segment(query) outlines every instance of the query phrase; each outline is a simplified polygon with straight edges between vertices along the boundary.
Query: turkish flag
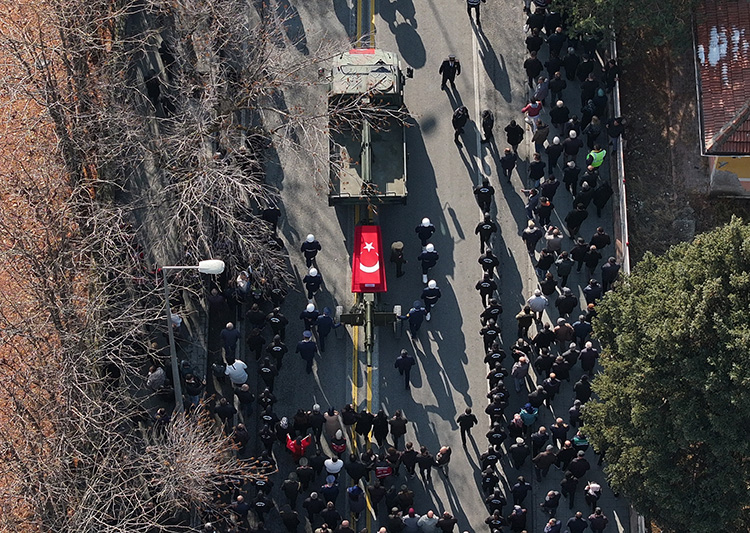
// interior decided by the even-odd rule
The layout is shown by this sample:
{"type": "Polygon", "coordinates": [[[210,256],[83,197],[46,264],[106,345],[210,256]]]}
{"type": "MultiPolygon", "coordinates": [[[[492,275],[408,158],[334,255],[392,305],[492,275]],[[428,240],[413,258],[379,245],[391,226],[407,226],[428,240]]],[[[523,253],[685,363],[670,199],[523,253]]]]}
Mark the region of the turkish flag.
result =
{"type": "Polygon", "coordinates": [[[379,226],[369,225],[364,225],[355,227],[355,233],[352,266],[352,292],[359,293],[367,293],[386,292],[386,285],[385,264],[383,260],[383,252],[381,235],[379,226]]]}

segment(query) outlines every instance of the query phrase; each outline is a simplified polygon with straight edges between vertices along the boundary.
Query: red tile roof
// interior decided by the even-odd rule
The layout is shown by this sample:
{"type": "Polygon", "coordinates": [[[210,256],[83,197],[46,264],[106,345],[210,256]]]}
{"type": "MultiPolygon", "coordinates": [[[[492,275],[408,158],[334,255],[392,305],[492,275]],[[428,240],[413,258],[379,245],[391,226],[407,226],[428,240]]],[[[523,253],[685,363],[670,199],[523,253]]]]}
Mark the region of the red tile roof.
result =
{"type": "Polygon", "coordinates": [[[704,0],[697,10],[696,51],[699,82],[699,102],[704,153],[714,155],[750,155],[750,0],[704,0]]]}

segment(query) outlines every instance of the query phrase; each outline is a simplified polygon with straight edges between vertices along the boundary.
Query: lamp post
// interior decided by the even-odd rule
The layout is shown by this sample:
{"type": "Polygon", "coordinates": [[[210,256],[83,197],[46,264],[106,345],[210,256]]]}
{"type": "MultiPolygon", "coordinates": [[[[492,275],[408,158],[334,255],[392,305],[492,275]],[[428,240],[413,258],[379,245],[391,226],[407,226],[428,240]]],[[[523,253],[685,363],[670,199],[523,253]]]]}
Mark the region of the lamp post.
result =
{"type": "Polygon", "coordinates": [[[174,392],[175,400],[175,413],[181,413],[183,409],[181,381],[179,371],[171,315],[172,317],[170,301],[169,286],[167,275],[168,270],[197,270],[202,273],[209,274],[220,274],[224,271],[225,265],[223,261],[219,260],[205,260],[199,262],[198,266],[165,266],[161,267],[163,278],[165,294],[167,327],[170,350],[174,392]]]}

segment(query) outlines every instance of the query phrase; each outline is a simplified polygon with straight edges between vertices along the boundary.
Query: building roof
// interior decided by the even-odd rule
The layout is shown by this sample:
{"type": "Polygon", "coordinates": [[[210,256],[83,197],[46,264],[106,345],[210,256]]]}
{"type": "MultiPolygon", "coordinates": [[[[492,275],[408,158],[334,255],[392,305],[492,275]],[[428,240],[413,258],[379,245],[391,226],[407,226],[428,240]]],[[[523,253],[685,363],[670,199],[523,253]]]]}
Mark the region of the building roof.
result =
{"type": "Polygon", "coordinates": [[[697,10],[696,49],[700,121],[703,153],[707,155],[750,155],[750,0],[704,0],[697,10]]]}

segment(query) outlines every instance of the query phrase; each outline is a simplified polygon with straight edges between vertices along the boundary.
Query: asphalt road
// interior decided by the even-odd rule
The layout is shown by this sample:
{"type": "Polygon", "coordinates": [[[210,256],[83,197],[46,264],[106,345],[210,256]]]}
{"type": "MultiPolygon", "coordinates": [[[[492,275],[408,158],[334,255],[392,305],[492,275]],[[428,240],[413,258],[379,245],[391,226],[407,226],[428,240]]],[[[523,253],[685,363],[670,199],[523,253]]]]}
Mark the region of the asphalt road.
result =
{"type": "MultiPolygon", "coordinates": [[[[388,291],[379,301],[386,310],[399,303],[406,310],[423,290],[417,256],[421,250],[414,229],[424,215],[438,227],[433,240],[441,258],[430,277],[436,280],[444,296],[415,339],[406,334],[397,340],[388,328],[379,329],[371,388],[368,392],[360,334],[347,327],[340,340],[329,337],[328,349],[317,362],[313,376],[305,376],[303,362],[292,352],[303,329],[297,316],[307,302],[302,292],[290,295],[284,310],[292,323],[286,338],[291,350],[276,386],[277,414],[291,416],[299,406],[308,409],[315,403],[340,408],[355,396],[360,408],[370,398],[373,410],[382,408],[389,414],[401,408],[411,422],[406,438],[435,452],[443,444],[454,449],[449,480],[436,473],[431,487],[403,477],[394,483],[406,483],[415,491],[417,512],[450,510],[459,520],[459,531],[486,531],[486,512],[479,484],[478,456],[486,449],[486,374],[478,316],[483,308],[474,286],[481,276],[478,240],[473,231],[481,216],[471,190],[486,175],[497,190],[493,211],[502,233],[493,246],[501,261],[500,295],[505,309],[502,322],[503,340],[507,349],[515,340],[515,315],[537,285],[533,266],[519,235],[527,223],[524,210],[525,162],[531,153],[530,132],[518,151],[522,161],[510,184],[498,181],[498,152],[505,148],[503,128],[511,118],[521,123],[527,92],[522,64],[525,57],[522,3],[501,3],[491,0],[482,5],[482,32],[469,23],[463,1],[439,2],[432,0],[379,1],[376,6],[376,46],[398,52],[405,65],[416,69],[406,88],[406,102],[415,119],[408,131],[409,206],[381,207],[378,218],[385,248],[395,239],[406,243],[406,275],[400,279],[389,269],[388,291]],[[440,90],[439,64],[451,52],[463,63],[455,92],[440,90]],[[393,362],[401,347],[417,353],[418,365],[412,373],[412,389],[406,392],[393,362]],[[481,421],[467,450],[462,448],[455,418],[469,405],[481,421]],[[454,144],[450,116],[457,105],[466,105],[471,115],[460,151],[454,144]],[[482,109],[491,109],[495,115],[497,144],[480,145],[477,124],[482,109]],[[359,351],[352,349],[354,336],[359,340],[359,351]]],[[[316,298],[317,307],[351,306],[353,299],[349,289],[351,243],[355,219],[350,209],[328,208],[324,190],[301,161],[284,148],[279,150],[280,167],[273,169],[270,179],[282,192],[283,221],[279,229],[289,248],[293,268],[302,278],[305,268],[297,248],[309,231],[324,245],[318,262],[326,287],[316,298]]],[[[306,42],[311,49],[317,41],[334,40],[345,44],[355,20],[345,1],[296,3],[297,32],[306,32],[306,42]]],[[[547,490],[558,489],[562,473],[553,469],[543,483],[536,483],[529,463],[520,471],[535,487],[525,504],[530,510],[529,531],[542,531],[546,516],[537,508],[547,490]]],[[[611,523],[607,531],[630,531],[627,501],[615,498],[606,485],[600,502],[611,523]]],[[[572,384],[582,373],[578,366],[552,407],[565,418],[572,401],[572,384]]],[[[612,235],[611,204],[599,220],[592,211],[581,232],[587,239],[600,224],[612,235]]],[[[561,188],[555,198],[556,212],[552,223],[563,227],[561,220],[572,206],[570,195],[561,188]]],[[[512,392],[507,414],[512,416],[526,401],[525,395],[512,392]]],[[[578,88],[569,88],[565,94],[574,112],[578,112],[578,88]]],[[[506,480],[512,484],[519,473],[502,460],[506,480]]],[[[570,283],[582,288],[586,283],[583,275],[572,274],[570,283]]],[[[541,409],[541,424],[553,422],[553,413],[541,409]]],[[[583,502],[582,481],[576,506],[588,515],[583,502]]],[[[595,467],[588,478],[603,482],[603,474],[595,467]]],[[[570,515],[563,501],[558,518],[566,521],[570,515]]],[[[280,459],[282,473],[292,465],[286,456],[280,459]]],[[[299,99],[313,106],[321,103],[309,95],[299,99]]],[[[595,465],[597,457],[589,449],[588,460],[595,465]]],[[[558,318],[551,304],[550,323],[558,318]]],[[[604,252],[605,258],[614,252],[612,246],[604,252]]]]}

